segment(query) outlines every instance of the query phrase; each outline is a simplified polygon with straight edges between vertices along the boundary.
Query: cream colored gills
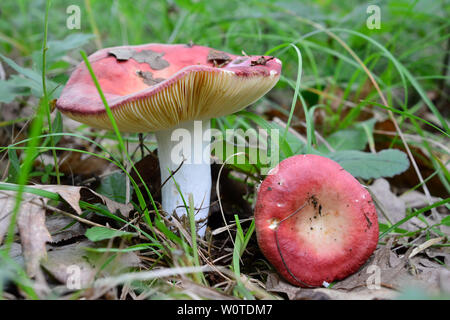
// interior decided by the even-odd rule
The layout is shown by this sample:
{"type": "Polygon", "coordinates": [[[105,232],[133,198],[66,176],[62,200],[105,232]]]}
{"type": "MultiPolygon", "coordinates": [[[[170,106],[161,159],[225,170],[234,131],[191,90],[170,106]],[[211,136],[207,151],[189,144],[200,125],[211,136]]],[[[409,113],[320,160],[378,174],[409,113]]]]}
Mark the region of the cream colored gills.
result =
{"type": "MultiPolygon", "coordinates": [[[[237,76],[232,72],[227,70],[220,72],[220,76],[212,72],[191,72],[181,79],[173,84],[166,90],[162,90],[149,97],[143,99],[125,103],[121,106],[111,109],[121,132],[152,132],[173,127],[184,121],[209,119],[234,113],[253,103],[270,90],[278,81],[279,75],[245,77],[237,76]]],[[[112,126],[109,118],[105,111],[88,119],[83,115],[68,113],[66,114],[75,120],[86,123],[93,127],[111,130],[112,126]]]]}

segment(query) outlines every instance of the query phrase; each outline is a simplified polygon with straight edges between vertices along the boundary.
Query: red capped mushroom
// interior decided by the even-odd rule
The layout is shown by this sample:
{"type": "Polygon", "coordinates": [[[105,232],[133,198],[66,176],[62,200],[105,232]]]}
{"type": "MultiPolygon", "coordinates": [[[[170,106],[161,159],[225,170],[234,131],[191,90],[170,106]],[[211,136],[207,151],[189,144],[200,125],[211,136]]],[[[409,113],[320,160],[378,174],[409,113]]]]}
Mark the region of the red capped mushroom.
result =
{"type": "Polygon", "coordinates": [[[282,276],[294,285],[305,287],[316,287],[346,277],[355,272],[366,262],[377,246],[379,229],[376,211],[370,195],[354,177],[333,160],[321,156],[309,154],[293,156],[282,161],[266,178],[260,186],[255,207],[255,224],[258,243],[263,253],[282,276]]]}
{"type": "MultiPolygon", "coordinates": [[[[182,199],[173,181],[170,177],[170,172],[175,172],[173,176],[186,200],[189,194],[193,194],[196,217],[196,221],[206,221],[209,210],[211,189],[209,119],[230,114],[240,110],[259,99],[275,85],[279,79],[281,70],[281,61],[275,58],[266,56],[238,56],[197,45],[183,45],[147,44],[138,46],[125,46],[102,49],[89,57],[90,63],[107,100],[119,129],[124,132],[155,132],[157,140],[162,182],[166,181],[162,189],[162,208],[170,214],[176,212],[180,215],[186,214],[182,199]],[[189,139],[187,146],[180,149],[181,139],[189,139]]],[[[73,72],[56,104],[60,111],[72,118],[96,128],[111,129],[111,124],[96,88],[84,63],[80,63],[73,72]]],[[[198,231],[199,235],[204,235],[206,223],[198,231]]]]}

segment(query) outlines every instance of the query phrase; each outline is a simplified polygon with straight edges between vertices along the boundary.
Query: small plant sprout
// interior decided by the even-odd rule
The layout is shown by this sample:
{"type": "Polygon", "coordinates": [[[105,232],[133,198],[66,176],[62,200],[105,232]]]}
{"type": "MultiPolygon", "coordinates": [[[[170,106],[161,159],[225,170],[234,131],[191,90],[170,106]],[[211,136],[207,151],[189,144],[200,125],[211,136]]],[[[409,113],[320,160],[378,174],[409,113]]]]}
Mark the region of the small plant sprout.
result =
{"type": "Polygon", "coordinates": [[[255,211],[255,224],[258,243],[263,253],[285,279],[295,285],[305,287],[314,287],[329,284],[335,280],[342,279],[355,272],[366,262],[377,246],[379,229],[376,211],[370,195],[355,178],[334,161],[321,156],[308,154],[290,157],[281,162],[272,173],[268,175],[261,185],[258,193],[255,211]]]}
{"type": "MultiPolygon", "coordinates": [[[[211,180],[210,161],[210,119],[234,113],[253,103],[269,91],[279,80],[281,69],[281,61],[268,56],[237,56],[202,46],[191,44],[183,45],[148,44],[137,46],[125,46],[101,49],[88,58],[120,131],[125,132],[155,132],[158,144],[158,153],[161,173],[162,189],[162,208],[170,214],[185,215],[187,211],[184,206],[191,193],[193,195],[198,235],[204,236],[210,203],[211,180]],[[194,135],[200,128],[200,135],[194,135]]],[[[111,129],[112,125],[85,63],[80,63],[73,72],[56,104],[60,111],[72,118],[96,128],[111,129]]]]}

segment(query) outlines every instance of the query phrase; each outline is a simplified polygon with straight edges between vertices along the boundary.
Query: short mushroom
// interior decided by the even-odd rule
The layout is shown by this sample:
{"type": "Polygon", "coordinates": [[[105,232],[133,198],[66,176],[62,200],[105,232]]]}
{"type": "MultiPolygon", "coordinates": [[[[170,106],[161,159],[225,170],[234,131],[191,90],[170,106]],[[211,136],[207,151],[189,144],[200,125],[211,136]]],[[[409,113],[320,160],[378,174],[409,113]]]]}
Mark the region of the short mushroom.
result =
{"type": "Polygon", "coordinates": [[[305,287],[315,287],[346,277],[355,272],[366,262],[377,246],[379,229],[376,210],[369,193],[354,177],[334,161],[321,156],[309,154],[307,155],[297,155],[286,159],[279,163],[260,185],[255,206],[255,222],[257,238],[261,251],[283,277],[294,285],[305,287]]]}
{"type": "MultiPolygon", "coordinates": [[[[210,119],[234,113],[244,108],[259,99],[273,87],[279,79],[281,70],[281,61],[273,57],[265,56],[237,56],[202,46],[189,44],[185,45],[146,44],[138,46],[127,46],[108,48],[97,51],[88,58],[120,130],[124,132],[155,132],[158,144],[158,151],[161,173],[161,181],[165,183],[162,189],[162,208],[169,213],[186,214],[182,199],[172,178],[171,172],[186,200],[189,194],[193,195],[197,223],[206,221],[209,212],[211,184],[210,157],[210,141],[208,134],[210,119]]],[[[111,124],[93,81],[83,61],[76,67],[56,103],[57,108],[69,117],[96,128],[111,129],[111,124]]],[[[206,222],[198,228],[198,235],[203,236],[206,229],[206,222]]]]}

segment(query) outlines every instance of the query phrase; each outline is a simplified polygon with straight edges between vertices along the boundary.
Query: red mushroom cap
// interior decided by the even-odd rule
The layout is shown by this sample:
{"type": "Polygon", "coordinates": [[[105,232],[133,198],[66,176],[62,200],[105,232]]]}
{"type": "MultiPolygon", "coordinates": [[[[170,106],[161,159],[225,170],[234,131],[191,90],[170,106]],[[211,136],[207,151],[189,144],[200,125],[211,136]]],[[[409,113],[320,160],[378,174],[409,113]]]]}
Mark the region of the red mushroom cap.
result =
{"type": "MultiPolygon", "coordinates": [[[[172,127],[182,122],[192,120],[204,120],[233,113],[242,109],[258,99],[274,86],[279,79],[281,68],[281,60],[266,56],[238,56],[197,45],[183,45],[147,44],[138,46],[125,46],[102,49],[91,55],[89,61],[120,129],[129,132],[155,131],[172,127]]],[[[112,129],[99,94],[83,61],[75,69],[56,103],[59,110],[78,121],[100,128],[112,129]]]]}
{"type": "Polygon", "coordinates": [[[283,277],[293,284],[300,286],[321,286],[325,280],[329,283],[335,280],[342,279],[358,270],[370,256],[377,246],[379,230],[376,211],[370,195],[353,176],[332,160],[321,156],[308,154],[290,157],[279,163],[273,174],[269,174],[260,186],[255,209],[255,220],[258,243],[263,253],[283,277]]]}

